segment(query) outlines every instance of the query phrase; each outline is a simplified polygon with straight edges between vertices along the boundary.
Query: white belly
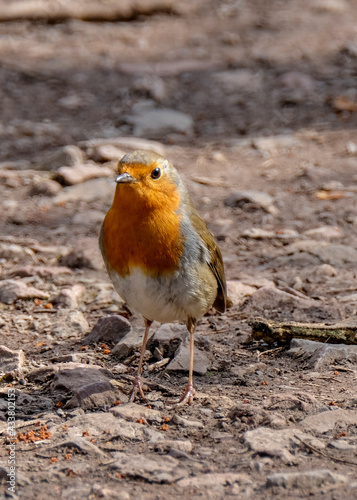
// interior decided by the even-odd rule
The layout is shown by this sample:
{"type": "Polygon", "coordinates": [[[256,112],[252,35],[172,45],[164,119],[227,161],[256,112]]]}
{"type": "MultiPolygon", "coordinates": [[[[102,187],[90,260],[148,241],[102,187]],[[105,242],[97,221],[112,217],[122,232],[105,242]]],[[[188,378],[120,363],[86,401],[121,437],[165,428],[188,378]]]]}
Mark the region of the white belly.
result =
{"type": "Polygon", "coordinates": [[[178,272],[176,276],[164,277],[157,279],[145,276],[139,267],[131,270],[130,276],[122,277],[114,271],[108,272],[116,290],[134,312],[138,313],[148,320],[164,323],[168,323],[177,320],[185,323],[189,317],[198,318],[202,317],[211,306],[215,298],[212,294],[212,290],[201,289],[198,285],[199,282],[194,271],[190,275],[182,276],[178,272]]]}

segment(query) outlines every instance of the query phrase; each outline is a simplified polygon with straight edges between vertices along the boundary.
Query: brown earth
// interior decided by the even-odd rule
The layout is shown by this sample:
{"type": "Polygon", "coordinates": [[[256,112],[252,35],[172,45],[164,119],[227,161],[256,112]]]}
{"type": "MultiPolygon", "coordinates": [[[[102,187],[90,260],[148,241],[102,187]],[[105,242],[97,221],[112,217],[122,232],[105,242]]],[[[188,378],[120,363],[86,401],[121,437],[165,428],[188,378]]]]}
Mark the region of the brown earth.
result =
{"type": "MultiPolygon", "coordinates": [[[[6,393],[11,386],[17,388],[17,421],[23,437],[16,445],[17,486],[13,496],[3,481],[2,495],[12,498],[118,498],[122,499],[207,498],[282,498],[351,499],[356,497],[357,435],[356,355],[350,345],[342,356],[311,358],[304,343],[299,351],[249,340],[250,322],[256,316],[310,322],[335,322],[355,317],[357,305],[355,260],[357,253],[357,109],[356,72],[357,50],[357,5],[352,0],[232,1],[150,2],[129,3],[127,14],[85,16],[86,2],[77,2],[81,14],[61,14],[61,2],[48,1],[45,10],[37,12],[35,2],[27,0],[27,15],[0,22],[0,154],[0,284],[12,278],[46,293],[44,298],[26,299],[0,304],[0,344],[12,350],[23,349],[26,357],[22,370],[2,378],[1,432],[5,435],[1,464],[8,471],[6,444],[6,393]],[[210,314],[201,320],[197,332],[198,344],[207,346],[211,365],[204,376],[195,376],[197,395],[194,405],[174,410],[163,403],[184,388],[188,373],[157,369],[144,375],[152,383],[151,408],[160,411],[160,418],[146,417],[141,426],[164,435],[161,445],[148,435],[115,437],[110,429],[88,431],[91,416],[101,413],[108,419],[108,404],[68,408],[71,392],[54,386],[54,364],[73,362],[100,366],[109,370],[117,392],[134,372],[138,357],[119,360],[109,352],[115,344],[82,346],[83,336],[102,317],[119,313],[129,318],[134,329],[142,327],[140,319],[133,317],[113,292],[98,250],[97,239],[102,218],[109,207],[114,186],[102,178],[88,181],[97,194],[88,199],[88,183],[78,183],[78,193],[50,181],[55,175],[47,156],[64,145],[79,145],[86,161],[114,170],[113,163],[82,141],[98,139],[118,147],[118,154],[133,149],[128,142],[117,143],[114,138],[138,135],[156,142],[182,174],[198,210],[219,241],[234,304],[224,315],[210,314]],[[140,132],[141,118],[149,108],[178,110],[193,119],[178,130],[175,126],[159,131],[153,125],[140,132]],[[139,454],[145,461],[173,467],[163,474],[118,465],[119,451],[126,460],[139,454]],[[96,448],[68,444],[66,425],[76,416],[79,436],[96,448]],[[266,204],[240,195],[233,204],[225,202],[236,190],[264,192],[272,197],[266,204]],[[79,284],[72,305],[54,300],[61,291],[79,284]],[[26,433],[39,430],[38,421],[52,432],[34,443],[26,433]],[[318,428],[322,417],[346,410],[328,429],[318,428]],[[261,428],[267,442],[259,447],[246,432],[261,428]],[[295,481],[270,478],[277,473],[301,473],[295,481]],[[64,322],[75,310],[89,325],[64,322]],[[71,250],[84,256],[79,266],[65,256],[71,250]],[[31,376],[35,369],[52,366],[47,375],[31,376]],[[18,271],[26,265],[39,266],[46,275],[35,269],[18,271]],[[47,268],[70,265],[65,273],[47,268]],[[247,285],[242,292],[232,293],[239,283],[247,285]],[[291,431],[285,445],[278,438],[291,431]],[[304,418],[318,415],[314,424],[304,418]]],[[[0,1],[4,20],[10,2],[0,1]]],[[[148,356],[146,368],[158,359],[148,356]]]]}

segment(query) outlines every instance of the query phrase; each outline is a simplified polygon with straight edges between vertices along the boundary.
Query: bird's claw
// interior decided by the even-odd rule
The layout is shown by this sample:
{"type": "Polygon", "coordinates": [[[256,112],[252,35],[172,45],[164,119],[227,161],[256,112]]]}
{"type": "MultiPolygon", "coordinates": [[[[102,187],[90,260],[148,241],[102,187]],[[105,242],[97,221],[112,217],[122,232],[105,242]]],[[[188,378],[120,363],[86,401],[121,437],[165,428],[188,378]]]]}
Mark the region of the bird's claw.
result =
{"type": "Polygon", "coordinates": [[[177,407],[183,406],[183,405],[187,404],[192,405],[195,394],[195,391],[193,386],[192,383],[188,383],[186,387],[185,391],[181,398],[176,401],[174,401],[170,400],[166,402],[168,404],[177,407]]]}
{"type": "Polygon", "coordinates": [[[133,402],[135,398],[138,393],[144,402],[148,402],[148,401],[143,391],[142,380],[141,376],[137,376],[134,380],[133,386],[129,394],[129,402],[133,402]]]}

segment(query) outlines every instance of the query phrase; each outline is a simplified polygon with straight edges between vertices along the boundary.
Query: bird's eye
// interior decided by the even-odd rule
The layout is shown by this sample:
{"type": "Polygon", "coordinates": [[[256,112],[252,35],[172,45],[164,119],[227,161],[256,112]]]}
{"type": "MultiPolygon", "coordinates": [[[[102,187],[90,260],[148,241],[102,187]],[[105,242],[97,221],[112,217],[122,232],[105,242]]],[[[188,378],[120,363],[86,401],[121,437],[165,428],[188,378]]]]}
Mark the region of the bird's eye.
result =
{"type": "Polygon", "coordinates": [[[159,168],[155,168],[151,173],[151,178],[155,180],[160,178],[161,176],[161,169],[159,168]]]}

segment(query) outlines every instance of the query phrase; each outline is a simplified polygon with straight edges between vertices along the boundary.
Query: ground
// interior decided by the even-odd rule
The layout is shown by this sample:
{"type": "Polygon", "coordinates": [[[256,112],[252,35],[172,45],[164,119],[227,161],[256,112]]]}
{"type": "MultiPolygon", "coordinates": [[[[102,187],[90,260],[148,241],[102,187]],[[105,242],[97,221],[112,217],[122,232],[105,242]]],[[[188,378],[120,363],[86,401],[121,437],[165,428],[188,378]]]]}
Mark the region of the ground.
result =
{"type": "Polygon", "coordinates": [[[136,9],[104,19],[104,9],[88,20],[85,2],[77,1],[81,14],[62,13],[62,2],[48,1],[43,11],[30,0],[21,2],[28,7],[26,16],[6,16],[12,5],[3,0],[0,19],[0,125],[1,147],[0,184],[0,345],[14,351],[24,350],[25,360],[1,350],[0,361],[12,355],[16,366],[2,378],[0,429],[3,441],[1,478],[6,478],[9,467],[5,445],[9,443],[6,395],[15,387],[19,438],[16,444],[16,493],[11,493],[3,480],[2,495],[17,498],[116,498],[125,499],[204,498],[288,498],[345,499],[357,496],[356,346],[343,346],[331,351],[298,339],[283,347],[250,338],[252,321],[257,317],[311,323],[351,322],[356,313],[357,177],[356,5],[352,0],[238,1],[173,1],[126,2],[136,9]],[[83,338],[102,317],[118,315],[128,318],[134,332],[142,332],[141,318],[133,317],[113,290],[104,268],[97,243],[101,222],[110,205],[114,189],[115,157],[142,145],[163,152],[179,170],[197,208],[220,245],[233,304],[223,315],[210,311],[197,326],[197,344],[210,363],[204,375],[195,375],[196,398],[193,405],[175,409],[165,402],[182,391],[188,372],[149,366],[160,359],[154,351],[146,357],[145,377],[148,381],[150,405],[137,401],[125,418],[118,410],[125,407],[125,393],[138,361],[133,351],[120,358],[112,351],[116,342],[104,341],[83,346],[83,338]],[[78,396],[76,375],[65,384],[64,374],[71,370],[80,378],[93,365],[92,383],[102,383],[108,401],[78,396]],[[66,162],[97,165],[95,180],[83,177],[73,185],[55,170],[66,162]],[[161,128],[155,123],[164,117],[148,113],[168,109],[169,121],[161,128]],[[80,147],[70,154],[56,152],[69,145],[80,147]],[[22,284],[20,290],[9,279],[22,284]]]}

